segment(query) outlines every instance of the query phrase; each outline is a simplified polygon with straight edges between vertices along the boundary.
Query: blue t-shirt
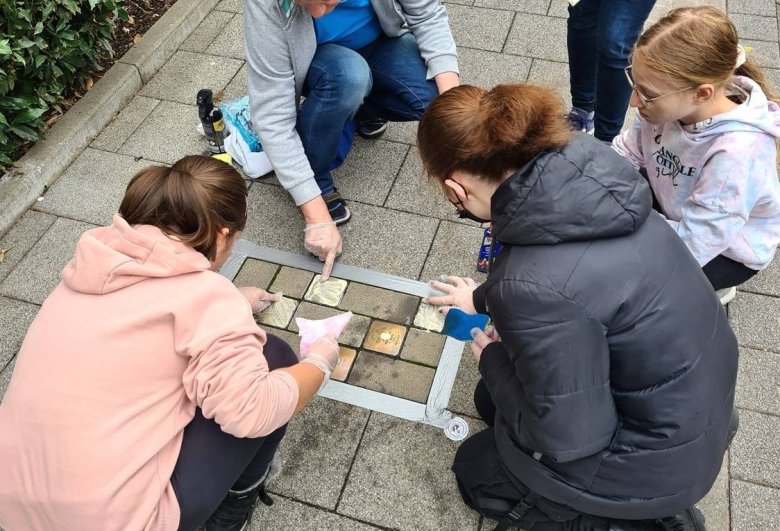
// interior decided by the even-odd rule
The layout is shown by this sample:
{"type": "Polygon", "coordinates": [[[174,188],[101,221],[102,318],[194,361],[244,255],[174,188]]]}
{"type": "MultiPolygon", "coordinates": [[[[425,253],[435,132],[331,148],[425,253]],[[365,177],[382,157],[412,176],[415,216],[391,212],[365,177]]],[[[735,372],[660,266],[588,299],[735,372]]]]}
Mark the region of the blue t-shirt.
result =
{"type": "Polygon", "coordinates": [[[362,48],[372,42],[382,34],[382,30],[376,14],[369,0],[342,0],[330,14],[314,19],[314,26],[317,38],[317,44],[334,43],[355,50],[362,48]]]}

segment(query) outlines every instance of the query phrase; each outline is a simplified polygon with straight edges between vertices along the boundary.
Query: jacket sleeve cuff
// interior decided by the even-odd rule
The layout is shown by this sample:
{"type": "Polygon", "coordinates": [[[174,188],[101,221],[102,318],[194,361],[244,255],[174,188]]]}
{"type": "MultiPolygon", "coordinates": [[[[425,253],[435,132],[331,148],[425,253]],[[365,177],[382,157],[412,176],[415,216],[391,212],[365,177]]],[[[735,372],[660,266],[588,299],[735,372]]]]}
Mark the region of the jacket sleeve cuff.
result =
{"type": "Polygon", "coordinates": [[[427,64],[427,79],[432,80],[437,75],[444,72],[453,72],[459,74],[458,61],[456,55],[445,54],[447,55],[441,55],[430,59],[427,64]]]}
{"type": "Polygon", "coordinates": [[[304,204],[321,195],[321,191],[314,178],[312,177],[287,189],[288,193],[290,194],[297,206],[304,204]]]}
{"type": "Polygon", "coordinates": [[[487,310],[486,293],[486,285],[487,284],[483,283],[474,290],[472,296],[472,301],[475,309],[477,313],[486,314],[490,314],[487,310]]]}

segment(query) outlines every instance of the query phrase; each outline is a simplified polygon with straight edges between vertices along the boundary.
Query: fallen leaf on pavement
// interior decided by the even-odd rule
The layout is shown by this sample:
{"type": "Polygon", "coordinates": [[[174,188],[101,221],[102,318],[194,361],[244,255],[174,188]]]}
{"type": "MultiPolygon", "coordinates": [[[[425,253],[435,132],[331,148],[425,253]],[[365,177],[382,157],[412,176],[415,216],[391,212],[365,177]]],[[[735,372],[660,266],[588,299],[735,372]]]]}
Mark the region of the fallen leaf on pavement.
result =
{"type": "Polygon", "coordinates": [[[14,246],[15,245],[11,245],[10,247],[4,249],[0,249],[0,263],[3,263],[5,259],[6,255],[6,253],[10,251],[14,246]]]}

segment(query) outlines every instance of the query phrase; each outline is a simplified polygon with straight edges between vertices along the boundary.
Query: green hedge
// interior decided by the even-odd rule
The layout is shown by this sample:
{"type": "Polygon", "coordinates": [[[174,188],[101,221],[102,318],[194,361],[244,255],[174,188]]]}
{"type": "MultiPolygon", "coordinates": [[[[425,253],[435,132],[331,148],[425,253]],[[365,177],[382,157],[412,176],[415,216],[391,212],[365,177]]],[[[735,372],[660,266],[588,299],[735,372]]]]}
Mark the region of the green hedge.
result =
{"type": "Polygon", "coordinates": [[[90,74],[99,69],[99,61],[112,54],[110,41],[116,18],[127,19],[127,14],[115,0],[91,0],[87,1],[67,0],[0,0],[0,165],[8,165],[20,155],[22,143],[41,139],[45,126],[42,116],[53,107],[72,89],[81,87],[90,74]]]}

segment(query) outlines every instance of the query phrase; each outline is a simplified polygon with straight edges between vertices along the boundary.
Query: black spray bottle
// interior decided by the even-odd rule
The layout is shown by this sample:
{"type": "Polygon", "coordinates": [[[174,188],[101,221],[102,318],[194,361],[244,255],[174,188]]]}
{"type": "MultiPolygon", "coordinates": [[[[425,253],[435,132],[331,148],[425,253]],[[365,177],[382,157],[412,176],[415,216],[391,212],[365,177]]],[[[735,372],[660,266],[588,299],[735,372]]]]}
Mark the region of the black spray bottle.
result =
{"type": "Polygon", "coordinates": [[[199,116],[211,153],[225,153],[224,139],[226,135],[224,118],[220,109],[214,106],[213,99],[213,92],[209,89],[201,89],[197,94],[196,100],[199,116]]]}

